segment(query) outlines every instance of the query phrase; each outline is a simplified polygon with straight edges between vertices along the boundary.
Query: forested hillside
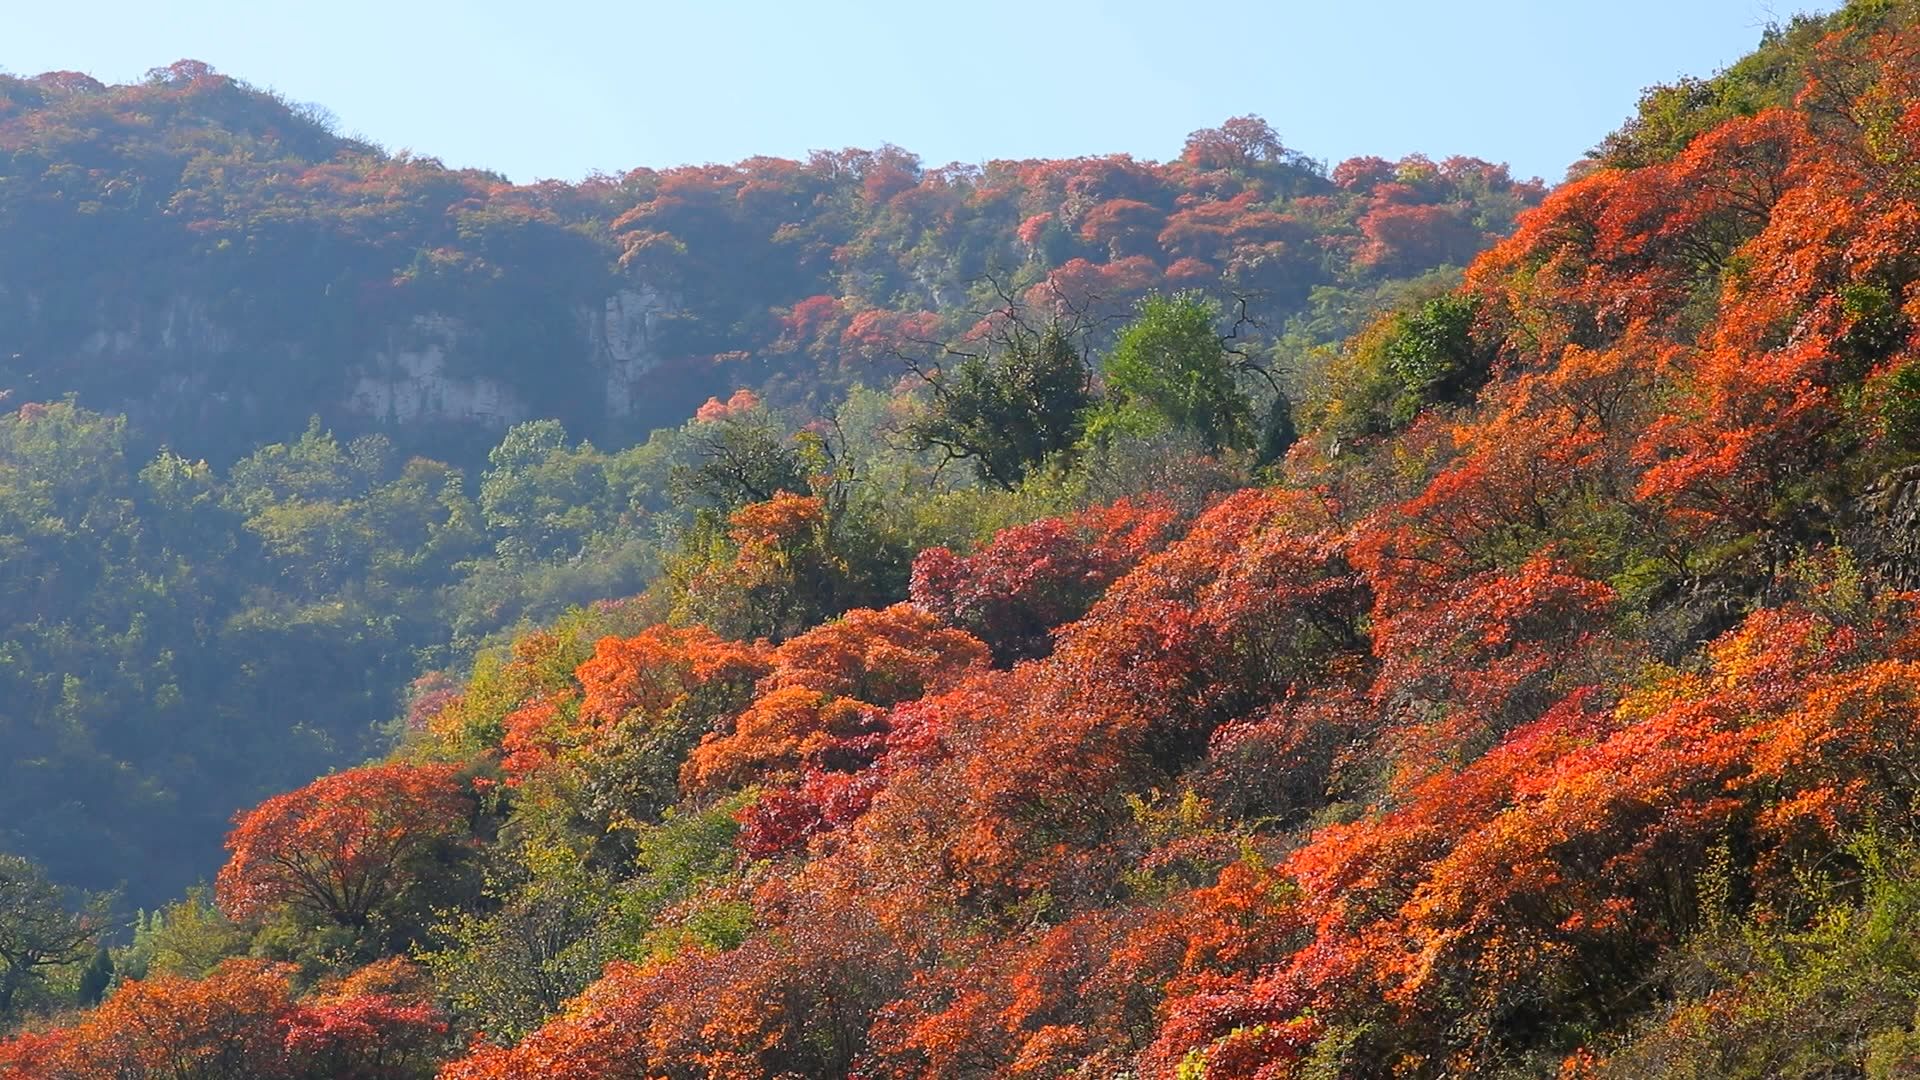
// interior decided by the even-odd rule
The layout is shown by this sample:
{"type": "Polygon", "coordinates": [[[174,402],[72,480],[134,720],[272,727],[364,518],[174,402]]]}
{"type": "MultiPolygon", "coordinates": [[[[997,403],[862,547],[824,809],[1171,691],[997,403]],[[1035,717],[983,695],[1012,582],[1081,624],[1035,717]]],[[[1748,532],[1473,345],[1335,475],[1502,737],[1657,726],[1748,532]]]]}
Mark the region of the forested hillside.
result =
{"type": "MultiPolygon", "coordinates": [[[[0,784],[0,848],[33,854],[62,881],[154,902],[213,872],[229,815],[262,797],[381,750],[413,677],[460,662],[487,635],[575,604],[638,593],[714,493],[679,481],[689,468],[774,445],[824,417],[892,443],[941,358],[992,335],[994,311],[1073,314],[1077,348],[1104,347],[1132,303],[1153,290],[1202,289],[1245,318],[1239,346],[1249,378],[1343,332],[1383,297],[1444,282],[1543,191],[1479,160],[1310,162],[1253,117],[1196,133],[1164,164],[1119,157],[930,168],[891,146],[522,186],[336,136],[322,114],[184,61],[114,88],[71,73],[0,79],[0,444],[0,784]],[[705,399],[757,390],[751,444],[732,445],[692,416],[705,399]]],[[[870,595],[902,598],[913,545],[975,542],[979,521],[897,520],[888,525],[891,564],[870,595]]],[[[895,487],[968,488],[976,479],[965,467],[892,476],[895,487]]],[[[1286,413],[1269,378],[1255,406],[1267,417],[1286,413]]],[[[920,446],[929,462],[955,450],[950,431],[920,446]]],[[[833,436],[810,451],[820,459],[850,450],[833,436]]]]}
{"type": "Polygon", "coordinates": [[[1115,313],[1152,288],[1213,287],[1257,300],[1264,322],[1324,340],[1341,334],[1384,283],[1465,262],[1541,195],[1538,183],[1514,184],[1503,169],[1470,159],[1353,160],[1329,169],[1288,148],[1256,117],[1193,134],[1178,157],[1160,164],[1121,156],[928,167],[900,148],[819,152],[805,161],[764,158],[522,186],[338,137],[317,108],[294,106],[186,60],[133,85],[108,87],[70,72],[0,82],[0,386],[43,401],[74,392],[88,408],[128,412],[151,438],[218,464],[299,431],[310,414],[347,436],[383,430],[409,451],[468,464],[512,422],[551,417],[596,440],[628,442],[684,420],[707,395],[784,378],[790,395],[823,403],[849,382],[892,377],[868,364],[907,340],[942,338],[966,330],[993,297],[989,282],[1115,313]]]}
{"type": "MultiPolygon", "coordinates": [[[[1757,53],[1717,76],[1649,90],[1637,115],[1453,281],[1396,290],[1337,346],[1312,343],[1367,288],[1337,282],[1259,328],[1235,291],[1159,289],[1074,292],[1075,263],[987,280],[971,311],[897,325],[870,355],[847,352],[850,292],[769,333],[784,376],[709,398],[684,425],[616,454],[569,444],[554,426],[515,427],[490,460],[477,503],[503,581],[522,550],[599,534],[567,492],[652,476],[665,520],[643,589],[429,658],[384,756],[269,797],[236,819],[214,884],[141,919],[131,943],[97,949],[110,898],[84,909],[22,862],[0,862],[0,947],[9,911],[34,914],[39,961],[0,951],[24,1030],[0,1046],[0,1080],[170,1076],[480,1080],[825,1077],[1427,1078],[1898,1077],[1920,1074],[1920,634],[1920,2],[1863,0],[1771,30],[1757,53]],[[894,361],[870,390],[855,366],[894,361]]],[[[378,455],[315,432],[208,478],[209,498],[266,548],[291,463],[378,455]]],[[[1219,170],[1293,169],[1324,191],[1409,185],[1418,162],[1318,169],[1259,154],[1219,170]]],[[[12,419],[16,438],[99,423],[68,405],[31,405],[12,419]]],[[[398,481],[368,467],[364,486],[308,503],[365,515],[398,481]]],[[[1032,247],[1061,221],[1024,216],[1016,240],[1032,247]]],[[[1191,142],[1181,172],[1236,129],[1191,142]]],[[[529,566],[606,566],[590,543],[577,558],[529,566]]],[[[450,536],[452,509],[416,534],[450,536]]]]}

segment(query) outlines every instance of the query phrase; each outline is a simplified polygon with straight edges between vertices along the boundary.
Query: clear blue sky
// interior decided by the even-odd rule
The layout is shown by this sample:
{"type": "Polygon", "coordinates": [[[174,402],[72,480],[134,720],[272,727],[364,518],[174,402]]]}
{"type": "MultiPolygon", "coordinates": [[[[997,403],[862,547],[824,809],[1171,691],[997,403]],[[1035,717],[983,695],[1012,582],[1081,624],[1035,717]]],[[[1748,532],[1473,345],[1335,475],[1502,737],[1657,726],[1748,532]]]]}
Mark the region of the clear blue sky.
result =
{"type": "Polygon", "coordinates": [[[1355,154],[1462,153],[1511,162],[1516,173],[1552,179],[1631,111],[1640,87],[1688,73],[1707,75],[1751,49],[1768,20],[1836,6],[1831,0],[1454,0],[1266,0],[1215,0],[1181,5],[1130,0],[968,0],[954,4],[841,0],[625,0],[326,0],[317,4],[266,0],[97,0],[11,4],[0,32],[0,69],[18,75],[70,68],[118,82],[186,56],[335,113],[343,131],[456,164],[498,169],[518,181],[608,171],[895,142],[931,163],[1113,152],[1172,157],[1189,131],[1245,112],[1263,114],[1291,147],[1330,162],[1355,154]]]}

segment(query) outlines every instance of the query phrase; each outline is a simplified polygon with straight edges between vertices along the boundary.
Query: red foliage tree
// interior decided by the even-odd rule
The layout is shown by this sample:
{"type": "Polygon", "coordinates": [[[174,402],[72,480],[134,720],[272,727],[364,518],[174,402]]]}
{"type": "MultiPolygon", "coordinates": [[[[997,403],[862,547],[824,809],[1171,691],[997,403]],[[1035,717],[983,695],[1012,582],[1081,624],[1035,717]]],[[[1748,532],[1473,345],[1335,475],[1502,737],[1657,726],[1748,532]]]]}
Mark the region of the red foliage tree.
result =
{"type": "Polygon", "coordinates": [[[1374,206],[1358,222],[1365,241],[1356,258],[1357,263],[1376,272],[1401,272],[1413,266],[1466,261],[1479,248],[1481,237],[1471,224],[1462,205],[1407,205],[1376,194],[1374,206]]]}
{"type": "Polygon", "coordinates": [[[1229,119],[1217,128],[1203,129],[1190,134],[1182,152],[1182,162],[1201,169],[1249,168],[1285,159],[1289,153],[1269,124],[1258,116],[1248,115],[1229,119]]]}
{"type": "Polygon", "coordinates": [[[1097,205],[1080,220],[1079,231],[1081,237],[1091,243],[1107,248],[1111,258],[1117,260],[1131,255],[1146,254],[1153,246],[1153,240],[1165,219],[1164,213],[1152,205],[1132,199],[1114,199],[1097,205]]]}
{"type": "Polygon", "coordinates": [[[291,966],[237,959],[224,962],[204,979],[161,977],[129,981],[72,1026],[0,1044],[0,1076],[8,1080],[123,1080],[127,1078],[185,1077],[195,1080],[417,1080],[443,1049],[444,1020],[419,991],[394,981],[405,961],[387,961],[314,998],[298,1001],[291,991],[291,966]]]}
{"type": "Polygon", "coordinates": [[[347,770],[271,799],[240,816],[226,844],[231,856],[219,874],[216,891],[222,908],[232,917],[245,920],[280,905],[291,905],[346,926],[365,927],[373,914],[415,884],[425,869],[424,861],[440,846],[455,843],[468,834],[471,807],[468,789],[454,766],[393,764],[347,770]]]}
{"type": "Polygon", "coordinates": [[[1052,518],[1001,531],[979,551],[963,558],[944,548],[928,548],[915,559],[910,590],[915,604],[986,641],[1001,664],[1042,655],[1049,649],[1052,630],[1081,616],[1110,584],[1164,542],[1174,520],[1171,510],[1154,505],[1123,502],[1067,518],[1052,518]]]}

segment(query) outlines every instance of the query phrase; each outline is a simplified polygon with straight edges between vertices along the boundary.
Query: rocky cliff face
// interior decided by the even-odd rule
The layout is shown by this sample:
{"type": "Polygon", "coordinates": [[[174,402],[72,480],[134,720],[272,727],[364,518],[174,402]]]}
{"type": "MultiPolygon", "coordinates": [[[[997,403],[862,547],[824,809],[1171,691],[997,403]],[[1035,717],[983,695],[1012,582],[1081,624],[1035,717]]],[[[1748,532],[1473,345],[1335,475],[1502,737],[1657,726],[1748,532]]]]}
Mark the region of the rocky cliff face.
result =
{"type": "MultiPolygon", "coordinates": [[[[341,406],[350,414],[382,424],[446,422],[498,430],[532,417],[532,410],[509,382],[485,375],[463,374],[463,355],[479,350],[475,332],[458,318],[438,313],[415,316],[406,331],[390,335],[387,345],[350,369],[352,380],[341,406]]],[[[601,393],[596,409],[601,419],[615,421],[635,416],[644,397],[648,373],[659,363],[658,330],[661,318],[676,311],[676,304],[651,286],[617,290],[596,309],[584,307],[576,312],[582,338],[555,352],[579,351],[596,374],[601,393]]]]}
{"type": "Polygon", "coordinates": [[[528,401],[534,380],[563,380],[568,388],[566,421],[586,428],[645,416],[651,374],[661,361],[660,321],[679,310],[677,299],[648,285],[629,285],[573,310],[573,333],[540,345],[545,370],[504,372],[486,331],[458,313],[421,311],[382,333],[350,325],[341,338],[366,343],[344,348],[296,332],[265,341],[237,330],[207,299],[188,292],[104,301],[80,317],[51,318],[33,295],[10,305],[26,324],[1,330],[0,390],[14,384],[24,398],[51,398],[74,392],[89,406],[124,411],[167,441],[190,445],[193,426],[212,425],[280,437],[286,424],[318,411],[327,422],[352,429],[392,430],[418,426],[451,427],[490,437],[516,423],[550,411],[528,401]],[[281,389],[290,384],[300,389],[297,402],[281,389]]]}
{"type": "Polygon", "coordinates": [[[1920,466],[1907,466],[1880,477],[1852,504],[1853,522],[1843,535],[1849,549],[1869,563],[1881,579],[1899,589],[1912,589],[1920,585],[1920,466]]]}
{"type": "Polygon", "coordinates": [[[625,419],[637,414],[649,371],[658,363],[660,320],[680,310],[677,302],[650,286],[622,289],[607,298],[600,313],[583,312],[593,363],[604,372],[604,414],[607,419],[625,419]]]}
{"type": "Polygon", "coordinates": [[[406,330],[389,334],[387,345],[348,370],[352,379],[342,406],[347,413],[386,426],[440,421],[479,426],[493,431],[527,418],[528,410],[514,390],[497,378],[459,373],[463,339],[471,340],[471,332],[456,318],[437,313],[415,316],[406,330]]]}

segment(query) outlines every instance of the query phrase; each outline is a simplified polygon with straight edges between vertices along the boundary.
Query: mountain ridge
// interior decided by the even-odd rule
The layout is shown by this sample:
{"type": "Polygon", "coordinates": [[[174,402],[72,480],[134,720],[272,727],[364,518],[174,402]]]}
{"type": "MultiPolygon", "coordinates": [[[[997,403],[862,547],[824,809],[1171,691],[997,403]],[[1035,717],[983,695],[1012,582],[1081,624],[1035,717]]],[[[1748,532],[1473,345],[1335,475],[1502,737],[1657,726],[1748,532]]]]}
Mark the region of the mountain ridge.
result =
{"type": "Polygon", "coordinates": [[[1480,161],[1405,159],[1402,185],[1389,164],[1357,161],[1343,185],[1250,117],[1192,135],[1181,159],[1149,164],[1123,156],[928,168],[897,147],[817,153],[805,162],[769,158],[522,186],[337,138],[311,115],[192,61],[181,61],[131,85],[110,87],[66,72],[0,82],[0,145],[11,177],[0,218],[13,258],[0,265],[0,301],[12,331],[0,345],[0,381],[43,399],[73,391],[93,407],[129,412],[196,456],[212,420],[245,433],[211,455],[219,460],[303,425],[302,404],[342,431],[376,430],[398,413],[496,434],[512,421],[550,416],[602,439],[633,439],[685,417],[705,397],[768,381],[845,383],[819,352],[885,347],[901,319],[932,320],[951,334],[991,273],[1025,293],[1048,277],[1103,296],[1119,310],[1149,287],[1215,287],[1263,297],[1270,315],[1298,312],[1312,287],[1370,288],[1412,269],[1460,262],[1541,192],[1480,161]],[[830,327],[794,323],[796,306],[831,303],[830,327]]]}

